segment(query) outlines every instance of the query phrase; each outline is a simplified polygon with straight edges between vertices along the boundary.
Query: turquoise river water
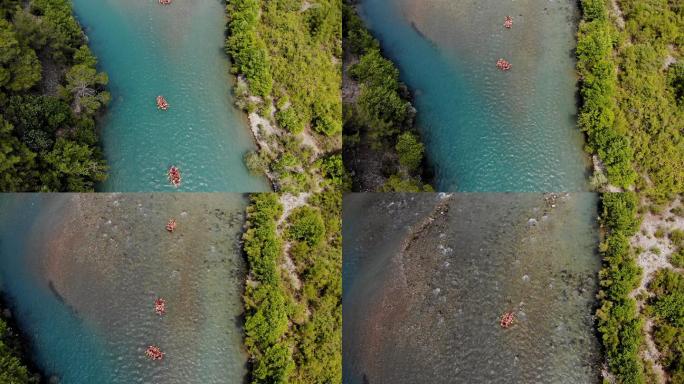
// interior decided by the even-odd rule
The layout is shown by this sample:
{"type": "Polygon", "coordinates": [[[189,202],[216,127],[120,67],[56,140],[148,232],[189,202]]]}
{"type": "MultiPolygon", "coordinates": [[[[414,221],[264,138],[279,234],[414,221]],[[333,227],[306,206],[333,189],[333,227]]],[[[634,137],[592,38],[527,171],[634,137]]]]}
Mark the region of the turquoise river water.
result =
{"type": "Polygon", "coordinates": [[[0,288],[23,332],[28,338],[34,361],[47,375],[59,377],[61,384],[101,383],[106,384],[156,383],[177,384],[207,384],[240,383],[245,379],[247,358],[242,348],[241,295],[245,271],[239,245],[247,200],[243,195],[223,194],[114,194],[0,195],[0,210],[4,213],[0,222],[0,288]],[[162,361],[150,361],[144,355],[145,347],[155,344],[167,354],[162,361]],[[154,299],[161,296],[167,301],[167,314],[161,318],[154,311],[154,299]],[[179,226],[172,235],[163,228],[169,217],[176,217],[179,226]]]}
{"type": "Polygon", "coordinates": [[[576,125],[576,103],[577,81],[573,54],[578,13],[576,1],[522,0],[362,0],[360,9],[361,14],[389,57],[397,63],[403,80],[415,91],[415,104],[418,110],[418,124],[427,146],[427,153],[434,166],[436,189],[442,191],[490,192],[501,191],[586,191],[588,159],[582,152],[583,138],[576,125]],[[506,59],[514,65],[510,72],[498,72],[495,63],[500,58],[506,59]],[[514,26],[510,31],[502,27],[505,15],[514,16],[514,26]]]}
{"type": "Polygon", "coordinates": [[[193,0],[175,1],[171,6],[160,6],[156,0],[73,0],[74,10],[89,39],[91,47],[99,59],[100,69],[107,72],[110,79],[109,88],[113,98],[101,127],[105,154],[111,168],[109,179],[99,188],[104,191],[125,192],[170,191],[175,189],[167,182],[166,171],[172,165],[180,166],[183,178],[182,191],[215,191],[238,192],[267,191],[269,187],[266,180],[249,174],[242,160],[244,154],[255,147],[245,117],[233,104],[228,58],[223,51],[225,23],[224,2],[216,0],[193,0]],[[157,110],[155,101],[156,95],[164,95],[171,108],[165,112],[157,110]]]}
{"type": "Polygon", "coordinates": [[[449,196],[433,194],[358,194],[345,196],[343,219],[343,383],[348,384],[407,383],[599,383],[601,355],[594,327],[595,298],[600,258],[597,254],[598,228],[596,221],[597,196],[589,193],[564,194],[554,201],[541,194],[531,193],[514,194],[458,193],[449,196]],[[501,329],[499,319],[506,311],[515,311],[516,319],[511,329],[501,329]]]}

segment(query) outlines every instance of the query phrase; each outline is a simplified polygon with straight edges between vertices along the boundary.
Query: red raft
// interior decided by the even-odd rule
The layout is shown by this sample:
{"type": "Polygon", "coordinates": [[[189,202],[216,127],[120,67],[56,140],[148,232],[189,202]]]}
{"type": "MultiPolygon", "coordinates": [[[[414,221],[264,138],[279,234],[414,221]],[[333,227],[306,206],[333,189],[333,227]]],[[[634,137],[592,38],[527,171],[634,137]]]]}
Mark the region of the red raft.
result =
{"type": "Polygon", "coordinates": [[[514,312],[506,312],[502,317],[500,321],[500,324],[501,328],[507,329],[507,328],[511,327],[514,321],[515,317],[515,316],[514,312]]]}
{"type": "Polygon", "coordinates": [[[176,220],[172,218],[171,220],[170,218],[166,225],[166,230],[171,233],[175,231],[177,225],[176,220]]]}
{"type": "Polygon", "coordinates": [[[172,2],[172,0],[159,0],[159,4],[164,5],[170,5],[172,2]]]}
{"type": "Polygon", "coordinates": [[[155,311],[158,315],[163,316],[165,313],[165,305],[166,303],[164,299],[163,298],[159,298],[155,300],[155,311]]]}
{"type": "Polygon", "coordinates": [[[145,354],[149,359],[154,360],[161,360],[163,359],[165,354],[161,351],[159,347],[153,345],[151,346],[150,346],[146,349],[145,354]]]}
{"type": "Polygon", "coordinates": [[[507,60],[503,59],[499,59],[496,65],[499,70],[503,71],[507,71],[511,69],[512,67],[512,66],[507,60]]]}
{"type": "Polygon", "coordinates": [[[505,19],[504,23],[504,27],[508,29],[511,29],[513,25],[513,18],[510,16],[506,16],[505,19]]]}
{"type": "Polygon", "coordinates": [[[179,187],[181,183],[181,176],[179,168],[175,166],[171,166],[167,172],[169,180],[174,187],[179,187]]]}
{"type": "Polygon", "coordinates": [[[168,103],[164,97],[160,95],[161,96],[157,96],[156,100],[157,108],[165,111],[169,108],[169,104],[168,103]]]}

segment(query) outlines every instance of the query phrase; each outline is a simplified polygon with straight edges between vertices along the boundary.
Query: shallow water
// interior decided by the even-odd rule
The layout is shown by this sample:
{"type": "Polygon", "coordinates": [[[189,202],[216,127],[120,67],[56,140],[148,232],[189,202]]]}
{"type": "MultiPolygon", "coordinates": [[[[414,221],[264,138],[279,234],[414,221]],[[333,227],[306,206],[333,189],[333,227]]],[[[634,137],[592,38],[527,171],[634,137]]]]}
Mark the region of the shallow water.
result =
{"type": "Polygon", "coordinates": [[[521,383],[598,383],[600,354],[593,327],[594,299],[600,260],[595,251],[598,240],[598,229],[595,221],[597,200],[594,194],[574,194],[563,197],[554,209],[546,204],[542,194],[457,194],[447,197],[433,194],[346,196],[345,201],[343,280],[343,322],[344,382],[348,384],[369,383],[459,382],[476,383],[502,382],[521,383]],[[502,330],[497,323],[503,312],[516,311],[516,323],[511,329],[502,330]]]}
{"type": "Polygon", "coordinates": [[[427,146],[427,153],[436,171],[435,185],[439,191],[518,191],[542,192],[555,191],[587,191],[586,174],[589,159],[582,152],[583,139],[576,125],[576,77],[573,51],[575,42],[577,7],[574,1],[523,0],[517,1],[481,0],[363,0],[360,12],[390,58],[396,62],[401,71],[401,77],[415,92],[415,103],[418,110],[418,124],[427,146]],[[512,63],[513,69],[505,74],[494,67],[498,58],[505,58],[512,63]],[[505,15],[514,16],[514,28],[508,31],[502,26],[505,15]]]}
{"type": "Polygon", "coordinates": [[[99,189],[113,192],[170,191],[175,190],[166,180],[166,171],[172,165],[180,166],[183,178],[182,191],[216,191],[239,192],[266,191],[269,187],[265,178],[250,176],[242,160],[244,153],[255,148],[245,117],[233,105],[228,59],[223,52],[225,22],[223,1],[189,0],[175,2],[170,6],[160,6],[156,0],[73,0],[74,10],[85,29],[92,49],[100,61],[100,68],[108,73],[113,100],[101,126],[105,154],[111,168],[109,178],[99,189]],[[171,105],[167,112],[157,110],[155,101],[156,95],[164,95],[171,105]]]}
{"type": "Polygon", "coordinates": [[[246,199],[241,195],[219,194],[113,194],[69,195],[0,195],[0,208],[4,213],[0,228],[0,284],[23,331],[28,335],[36,363],[50,375],[59,376],[63,384],[98,383],[241,383],[246,373],[246,356],[242,350],[241,311],[241,294],[245,270],[239,248],[239,241],[246,199]],[[148,361],[143,350],[150,344],[157,344],[166,354],[164,361],[148,361]],[[167,302],[167,313],[163,318],[154,313],[154,299],[162,296],[167,302]],[[178,220],[176,233],[168,234],[163,227],[170,216],[178,220]]]}

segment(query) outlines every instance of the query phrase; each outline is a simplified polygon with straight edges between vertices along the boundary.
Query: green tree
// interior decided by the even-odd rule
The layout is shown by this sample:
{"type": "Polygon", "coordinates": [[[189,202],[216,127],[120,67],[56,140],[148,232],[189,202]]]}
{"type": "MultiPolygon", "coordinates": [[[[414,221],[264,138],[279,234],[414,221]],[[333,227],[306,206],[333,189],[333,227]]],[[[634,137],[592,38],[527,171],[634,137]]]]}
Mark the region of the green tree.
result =
{"type": "Polygon", "coordinates": [[[83,145],[62,138],[58,138],[52,151],[44,156],[44,160],[53,172],[46,172],[42,177],[44,183],[49,189],[85,192],[94,189],[94,181],[105,181],[107,168],[103,160],[97,160],[93,153],[93,148],[89,146],[83,145]]]}
{"type": "Polygon", "coordinates": [[[38,82],[41,78],[41,66],[35,52],[27,46],[21,45],[17,39],[13,26],[6,20],[0,18],[0,86],[12,91],[22,91],[30,88],[38,82]]]}
{"type": "Polygon", "coordinates": [[[288,229],[288,237],[294,240],[302,241],[306,242],[309,246],[314,246],[320,243],[325,233],[325,226],[321,214],[317,209],[305,206],[295,209],[288,217],[289,224],[288,229]]]}
{"type": "Polygon", "coordinates": [[[34,165],[35,155],[13,135],[13,129],[12,125],[0,116],[0,191],[9,192],[23,191],[29,188],[29,183],[31,179],[30,170],[34,165]]]}
{"type": "Polygon", "coordinates": [[[110,96],[108,92],[98,92],[96,89],[108,83],[108,76],[104,73],[98,73],[95,69],[84,64],[76,64],[66,74],[67,83],[65,88],[68,93],[73,95],[73,100],[74,112],[78,114],[84,112],[87,114],[93,114],[100,108],[109,102],[110,96]]]}
{"type": "Polygon", "coordinates": [[[424,145],[418,141],[417,137],[410,132],[405,132],[399,136],[397,141],[396,148],[399,158],[400,164],[406,167],[411,171],[415,171],[420,165],[423,159],[424,145]]]}

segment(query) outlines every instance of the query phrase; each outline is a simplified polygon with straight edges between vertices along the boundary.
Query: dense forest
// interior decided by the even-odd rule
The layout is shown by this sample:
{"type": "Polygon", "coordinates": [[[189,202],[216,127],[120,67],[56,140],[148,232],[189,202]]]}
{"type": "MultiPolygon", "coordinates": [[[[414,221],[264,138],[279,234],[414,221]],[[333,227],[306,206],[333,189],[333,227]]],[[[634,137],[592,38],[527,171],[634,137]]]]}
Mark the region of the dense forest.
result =
{"type": "Polygon", "coordinates": [[[619,383],[684,382],[682,344],[684,333],[682,274],[673,268],[681,267],[683,231],[676,224],[682,215],[680,201],[684,186],[684,141],[681,136],[684,129],[684,66],[681,62],[684,39],[684,7],[676,2],[665,0],[582,0],[583,19],[579,27],[577,51],[581,99],[579,124],[587,136],[587,150],[595,156],[594,186],[605,191],[627,190],[624,194],[604,193],[602,199],[602,225],[605,233],[601,246],[604,263],[601,273],[600,308],[597,312],[598,328],[601,335],[611,379],[619,383]],[[645,252],[657,256],[664,252],[671,253],[665,261],[669,266],[656,268],[655,272],[646,276],[636,260],[645,252]],[[643,239],[666,239],[667,250],[654,246],[650,249],[641,249],[638,240],[643,239]],[[646,338],[653,340],[657,348],[657,361],[645,357],[647,348],[646,338]],[[640,223],[646,215],[659,224],[655,230],[640,223]],[[658,373],[654,364],[660,365],[664,373],[658,373]]]}
{"type": "Polygon", "coordinates": [[[107,169],[99,144],[95,116],[109,101],[109,95],[104,88],[108,81],[106,74],[97,72],[95,68],[97,61],[87,46],[85,35],[74,17],[69,0],[1,0],[0,8],[0,112],[0,191],[93,191],[96,183],[105,179],[107,169]]]}
{"type": "Polygon", "coordinates": [[[260,150],[245,157],[248,168],[255,173],[265,172],[281,194],[253,194],[247,213],[247,224],[243,239],[249,270],[244,294],[245,316],[245,341],[250,363],[249,380],[253,383],[341,383],[341,341],[342,323],[341,300],[341,190],[349,190],[349,180],[342,163],[341,148],[342,111],[340,96],[341,70],[341,2],[337,0],[279,0],[275,1],[231,0],[227,4],[228,25],[226,49],[232,60],[233,70],[238,77],[235,93],[238,106],[247,111],[260,150]]]}
{"type": "Polygon", "coordinates": [[[410,101],[411,97],[406,86],[399,81],[399,71],[393,63],[382,55],[379,43],[364,26],[356,12],[351,1],[347,1],[343,9],[344,59],[343,93],[344,141],[344,158],[345,164],[352,174],[354,191],[381,191],[385,192],[398,191],[410,192],[433,191],[432,187],[423,180],[426,168],[425,149],[418,132],[414,126],[415,110],[410,101]]]}
{"type": "Polygon", "coordinates": [[[40,376],[31,372],[25,363],[24,350],[19,335],[12,328],[8,321],[4,319],[0,315],[0,383],[19,384],[36,384],[40,382],[40,376]]]}
{"type": "Polygon", "coordinates": [[[301,205],[290,206],[286,213],[281,201],[290,195],[266,194],[253,194],[248,210],[247,229],[243,237],[249,268],[244,297],[246,315],[245,330],[245,342],[250,358],[250,383],[341,383],[341,337],[342,333],[341,286],[341,194],[337,192],[324,192],[310,195],[301,205]]]}
{"type": "Polygon", "coordinates": [[[629,295],[639,285],[642,272],[635,260],[635,256],[630,246],[629,239],[638,231],[639,223],[637,217],[638,201],[635,193],[607,193],[602,196],[601,203],[602,207],[601,224],[604,234],[600,248],[604,264],[600,274],[599,308],[596,314],[598,326],[610,371],[620,383],[645,383],[644,367],[639,355],[643,339],[642,332],[643,325],[637,311],[637,301],[629,295]]]}
{"type": "Polygon", "coordinates": [[[228,23],[226,51],[232,59],[234,73],[239,76],[235,90],[237,105],[249,113],[259,151],[246,154],[245,161],[251,172],[267,174],[278,191],[293,193],[320,189],[331,184],[343,189],[347,182],[341,156],[342,111],[340,98],[341,28],[341,0],[282,0],[272,1],[250,0],[230,0],[227,6],[228,23]]]}
{"type": "Polygon", "coordinates": [[[594,178],[597,185],[608,183],[621,188],[635,187],[642,195],[660,204],[684,190],[684,140],[681,133],[684,128],[684,65],[679,61],[684,40],[684,7],[668,0],[617,0],[618,15],[607,0],[582,0],[584,19],[579,28],[577,54],[581,84],[582,106],[580,112],[580,127],[588,134],[587,150],[598,156],[605,166],[605,174],[598,173],[594,178]]]}

